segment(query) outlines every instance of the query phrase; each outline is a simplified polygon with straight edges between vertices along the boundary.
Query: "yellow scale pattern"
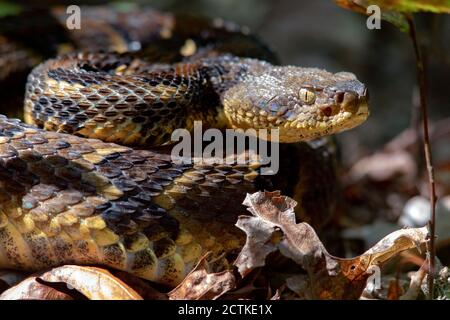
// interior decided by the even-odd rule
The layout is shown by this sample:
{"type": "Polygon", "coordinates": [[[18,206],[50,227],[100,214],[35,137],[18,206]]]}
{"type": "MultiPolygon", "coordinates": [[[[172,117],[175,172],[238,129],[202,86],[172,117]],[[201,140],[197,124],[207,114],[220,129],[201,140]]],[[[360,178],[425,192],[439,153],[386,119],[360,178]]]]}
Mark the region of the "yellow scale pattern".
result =
{"type": "Polygon", "coordinates": [[[0,268],[10,268],[28,270],[39,270],[47,267],[70,263],[81,264],[99,264],[131,272],[143,278],[171,285],[177,284],[192,268],[202,254],[212,250],[222,268],[227,267],[226,255],[239,249],[244,240],[243,234],[233,226],[237,214],[246,213],[237,200],[235,205],[229,205],[229,199],[255,190],[253,182],[257,176],[258,164],[234,166],[220,165],[174,165],[168,156],[147,151],[140,151],[93,139],[86,139],[69,135],[44,131],[0,116],[0,268]]]}

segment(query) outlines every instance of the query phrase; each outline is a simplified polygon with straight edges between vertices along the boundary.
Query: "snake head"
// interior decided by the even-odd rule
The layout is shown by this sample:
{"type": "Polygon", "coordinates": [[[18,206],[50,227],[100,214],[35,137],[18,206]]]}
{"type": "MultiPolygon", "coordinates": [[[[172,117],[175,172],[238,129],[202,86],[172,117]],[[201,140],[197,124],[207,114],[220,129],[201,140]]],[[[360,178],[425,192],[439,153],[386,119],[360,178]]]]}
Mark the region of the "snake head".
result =
{"type": "Polygon", "coordinates": [[[345,72],[333,73],[314,68],[303,68],[290,66],[278,67],[268,65],[260,68],[258,72],[248,76],[225,93],[222,99],[226,117],[233,127],[245,129],[250,128],[261,129],[278,128],[280,142],[295,142],[314,139],[351,129],[363,123],[369,115],[368,106],[368,93],[366,87],[351,73],[345,72]]]}

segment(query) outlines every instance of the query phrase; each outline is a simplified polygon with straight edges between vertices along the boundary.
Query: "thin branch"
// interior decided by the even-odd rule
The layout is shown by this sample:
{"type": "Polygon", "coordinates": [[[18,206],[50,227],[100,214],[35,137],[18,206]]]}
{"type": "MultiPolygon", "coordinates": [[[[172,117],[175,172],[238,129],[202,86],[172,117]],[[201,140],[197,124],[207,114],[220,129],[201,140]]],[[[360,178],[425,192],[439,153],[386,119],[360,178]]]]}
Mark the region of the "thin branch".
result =
{"type": "Polygon", "coordinates": [[[428,286],[429,291],[428,298],[433,299],[434,285],[435,259],[435,249],[436,209],[436,196],[434,176],[434,169],[432,163],[432,157],[429,134],[428,121],[428,110],[426,97],[427,91],[425,66],[422,54],[418,43],[414,21],[412,15],[407,15],[407,19],[409,24],[410,35],[413,45],[416,59],[417,73],[420,95],[420,105],[422,113],[423,135],[423,141],[426,165],[428,173],[430,194],[431,214],[431,220],[429,221],[430,239],[428,251],[429,253],[429,263],[428,286]]]}

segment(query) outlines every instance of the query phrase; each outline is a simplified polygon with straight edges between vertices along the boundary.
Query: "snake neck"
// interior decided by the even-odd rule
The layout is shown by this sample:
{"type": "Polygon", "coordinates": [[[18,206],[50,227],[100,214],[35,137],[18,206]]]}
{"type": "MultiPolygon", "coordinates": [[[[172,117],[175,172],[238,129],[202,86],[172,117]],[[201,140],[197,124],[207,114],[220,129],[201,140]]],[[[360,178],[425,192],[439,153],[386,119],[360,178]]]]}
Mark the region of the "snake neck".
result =
{"type": "Polygon", "coordinates": [[[203,89],[200,96],[198,105],[202,110],[206,106],[210,111],[205,113],[214,115],[206,120],[206,126],[223,129],[235,127],[231,121],[230,116],[224,106],[224,102],[227,91],[234,86],[244,80],[268,70],[271,66],[269,63],[259,60],[247,58],[242,58],[230,55],[220,55],[216,57],[200,59],[198,63],[194,64],[194,69],[200,71],[199,84],[203,89]]]}
{"type": "Polygon", "coordinates": [[[230,55],[221,55],[216,57],[201,59],[199,64],[213,90],[220,96],[234,85],[249,77],[263,72],[267,70],[272,66],[268,63],[257,59],[242,58],[230,55]]]}

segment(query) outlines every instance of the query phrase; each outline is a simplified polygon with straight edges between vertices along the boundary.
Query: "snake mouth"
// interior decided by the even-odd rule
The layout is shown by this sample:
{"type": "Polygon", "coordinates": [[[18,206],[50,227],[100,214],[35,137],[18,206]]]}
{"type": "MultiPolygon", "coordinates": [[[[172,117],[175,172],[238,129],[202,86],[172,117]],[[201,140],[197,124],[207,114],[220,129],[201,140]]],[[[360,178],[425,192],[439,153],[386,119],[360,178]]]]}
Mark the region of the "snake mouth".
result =
{"type": "Polygon", "coordinates": [[[236,99],[225,101],[226,114],[229,121],[234,128],[247,129],[249,128],[279,130],[278,138],[278,142],[285,143],[292,143],[316,139],[349,130],[358,126],[365,122],[369,115],[369,111],[367,95],[367,89],[363,88],[359,93],[352,90],[344,91],[338,90],[330,92],[322,97],[317,98],[313,104],[309,105],[301,105],[295,104],[292,108],[287,104],[280,103],[277,97],[266,100],[262,102],[253,100],[251,98],[238,100],[236,99]]]}
{"type": "Polygon", "coordinates": [[[358,120],[362,120],[361,123],[367,119],[370,114],[367,101],[365,98],[360,104],[357,113],[356,112],[355,119],[358,120]]]}
{"type": "Polygon", "coordinates": [[[340,130],[338,131],[345,131],[353,128],[358,126],[367,120],[367,119],[370,114],[368,106],[368,103],[366,99],[364,99],[358,103],[358,107],[356,111],[356,112],[351,115],[350,116],[349,120],[344,122],[341,126],[340,130]]]}
{"type": "Polygon", "coordinates": [[[284,121],[278,120],[280,124],[272,126],[280,130],[279,137],[279,142],[284,143],[295,143],[295,142],[312,140],[352,129],[360,125],[366,121],[369,115],[369,109],[366,95],[359,96],[349,92],[348,96],[353,98],[344,99],[340,104],[327,105],[322,108],[318,108],[319,111],[315,114],[307,116],[300,114],[292,120],[284,121]],[[332,115],[327,113],[330,107],[333,110],[338,110],[332,115]],[[324,115],[324,108],[326,113],[324,115]]]}

